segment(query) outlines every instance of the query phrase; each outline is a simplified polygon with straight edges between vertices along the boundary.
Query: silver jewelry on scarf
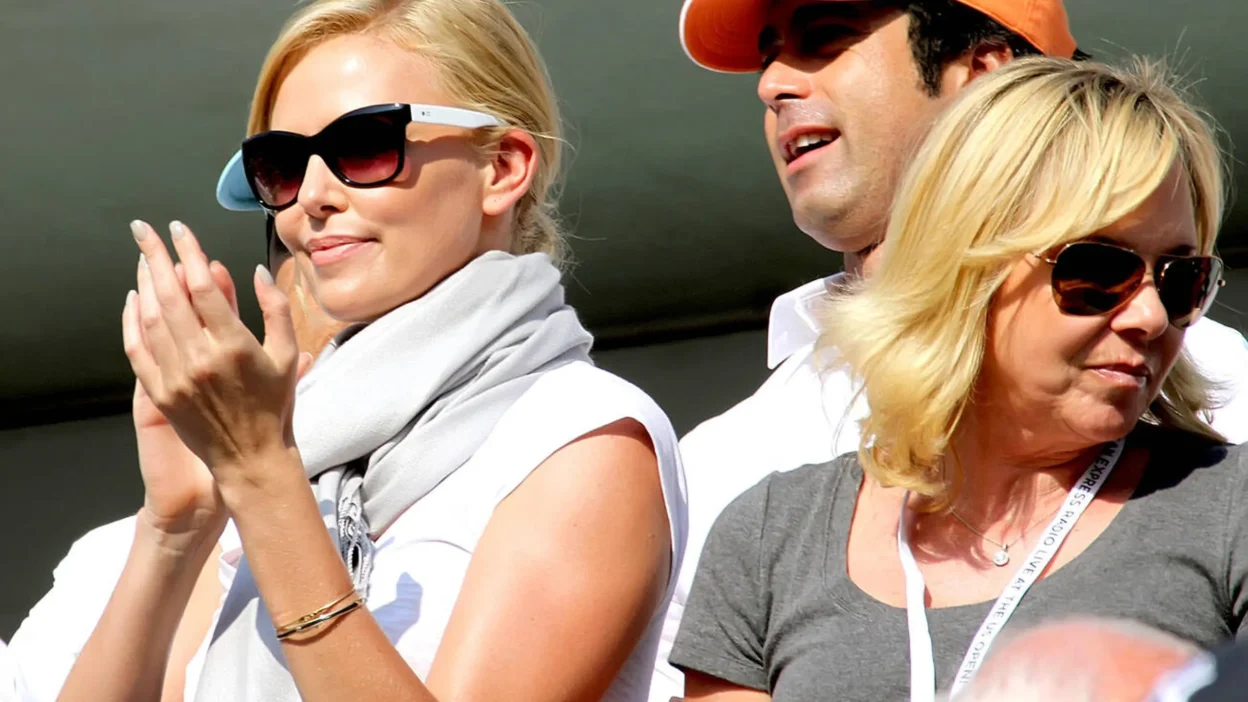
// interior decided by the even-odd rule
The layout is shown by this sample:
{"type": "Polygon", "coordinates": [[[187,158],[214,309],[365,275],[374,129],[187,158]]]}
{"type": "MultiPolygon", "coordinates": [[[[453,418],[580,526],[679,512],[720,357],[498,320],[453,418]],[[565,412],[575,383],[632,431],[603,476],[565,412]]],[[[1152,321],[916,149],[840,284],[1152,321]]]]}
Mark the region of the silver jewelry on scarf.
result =
{"type": "MultiPolygon", "coordinates": [[[[560,273],[543,253],[518,256],[496,251],[483,254],[418,299],[397,308],[371,324],[353,327],[339,335],[299,384],[296,393],[294,428],[296,443],[327,525],[360,593],[366,596],[373,555],[373,538],[471,457],[506,411],[545,372],[573,362],[588,362],[592,338],[565,302],[560,273]]],[[[300,699],[244,553],[211,638],[196,696],[197,702],[296,702],[300,699]]]]}
{"type": "Polygon", "coordinates": [[[355,590],[367,601],[369,580],[371,573],[375,546],[363,510],[362,489],[367,462],[363,458],[342,467],[325,472],[317,479],[315,491],[321,505],[335,505],[335,511],[323,511],[323,517],[350,574],[355,590]]]}

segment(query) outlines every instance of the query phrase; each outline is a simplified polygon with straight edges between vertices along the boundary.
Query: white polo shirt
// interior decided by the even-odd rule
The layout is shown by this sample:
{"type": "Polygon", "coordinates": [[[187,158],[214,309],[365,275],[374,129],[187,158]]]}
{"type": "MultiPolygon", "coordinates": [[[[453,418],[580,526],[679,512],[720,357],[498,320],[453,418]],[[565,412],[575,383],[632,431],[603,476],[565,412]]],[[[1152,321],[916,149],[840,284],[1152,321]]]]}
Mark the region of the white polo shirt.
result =
{"type": "MultiPolygon", "coordinates": [[[[689,530],[686,553],[675,592],[666,615],[649,702],[664,702],[683,695],[683,675],[667,662],[706,537],[719,513],[736,497],[771,473],[830,461],[837,455],[858,450],[858,422],[866,413],[865,399],[856,397],[852,381],[842,369],[819,375],[813,347],[821,329],[813,305],[841,274],[809,283],[777,298],[770,309],[766,359],[774,374],[752,395],[724,413],[702,423],[680,441],[687,482],[689,530]]],[[[1217,396],[1223,406],[1215,412],[1213,426],[1235,444],[1248,441],[1248,341],[1238,332],[1205,317],[1186,331],[1185,348],[1207,376],[1223,385],[1217,396]]]]}

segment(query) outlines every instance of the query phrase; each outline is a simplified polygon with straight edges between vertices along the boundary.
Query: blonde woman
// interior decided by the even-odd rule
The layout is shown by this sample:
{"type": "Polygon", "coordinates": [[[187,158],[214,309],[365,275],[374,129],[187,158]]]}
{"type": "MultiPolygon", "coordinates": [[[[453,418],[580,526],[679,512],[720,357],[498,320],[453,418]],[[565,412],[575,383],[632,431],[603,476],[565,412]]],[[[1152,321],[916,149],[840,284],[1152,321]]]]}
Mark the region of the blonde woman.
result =
{"type": "Polygon", "coordinates": [[[766,479],[725,510],[707,540],[671,660],[687,671],[687,699],[721,702],[932,699],[936,688],[962,688],[1001,631],[1069,615],[1104,615],[1138,620],[1205,646],[1239,634],[1248,608],[1248,460],[1242,447],[1228,447],[1204,421],[1205,389],[1195,368],[1180,352],[1185,329],[1205,312],[1220,282],[1221,263],[1212,255],[1223,207],[1223,165],[1210,126],[1153,67],[1125,70],[1059,59],[1025,59],[978,79],[937,123],[903,180],[875,275],[827,303],[835,320],[822,340],[826,360],[847,364],[861,382],[870,408],[859,453],[766,479]]]}
{"type": "Polygon", "coordinates": [[[499,0],[323,0],[302,8],[282,31],[262,70],[242,154],[228,167],[217,195],[228,207],[267,209],[307,288],[328,314],[349,323],[305,374],[286,299],[263,268],[253,282],[265,319],[263,343],[248,332],[231,307],[229,274],[208,259],[187,226],[170,226],[181,272],[156,231],[137,221],[132,234],[143,256],[121,320],[126,351],[138,379],[135,411],[146,500],[135,518],[97,530],[78,543],[58,569],[54,589],[34,610],[12,644],[35,700],[130,701],[643,700],[646,694],[665,603],[684,544],[683,484],[670,423],[646,395],[588,362],[589,337],[562,298],[551,190],[559,165],[559,121],[544,70],[527,36],[499,0]]]}

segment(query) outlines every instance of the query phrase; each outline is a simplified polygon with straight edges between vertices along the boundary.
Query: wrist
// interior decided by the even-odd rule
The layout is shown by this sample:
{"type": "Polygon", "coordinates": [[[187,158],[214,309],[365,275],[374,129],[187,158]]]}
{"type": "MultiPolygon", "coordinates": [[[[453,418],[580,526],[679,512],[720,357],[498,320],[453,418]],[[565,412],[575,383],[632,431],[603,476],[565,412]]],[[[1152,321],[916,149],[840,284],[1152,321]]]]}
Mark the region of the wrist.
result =
{"type": "Polygon", "coordinates": [[[276,445],[213,467],[222,500],[236,520],[252,513],[264,513],[289,502],[294,490],[308,490],[308,481],[299,452],[293,445],[276,445]]]}
{"type": "Polygon", "coordinates": [[[171,531],[154,519],[145,506],[137,514],[134,553],[158,571],[167,571],[172,574],[198,573],[218,543],[227,519],[224,515],[213,519],[211,523],[189,530],[171,531]]]}

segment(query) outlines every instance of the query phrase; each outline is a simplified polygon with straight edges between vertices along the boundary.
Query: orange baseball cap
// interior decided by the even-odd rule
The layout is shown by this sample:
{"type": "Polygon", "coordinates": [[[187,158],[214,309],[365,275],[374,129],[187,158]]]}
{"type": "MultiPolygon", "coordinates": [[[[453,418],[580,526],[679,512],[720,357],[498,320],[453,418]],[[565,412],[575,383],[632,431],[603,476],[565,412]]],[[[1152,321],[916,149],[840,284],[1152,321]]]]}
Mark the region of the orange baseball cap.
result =
{"type": "MultiPolygon", "coordinates": [[[[710,70],[735,73],[759,71],[758,37],[765,25],[770,0],[685,0],[680,17],[680,39],[685,52],[697,64],[710,70]]],[[[1073,56],[1076,46],[1062,0],[957,0],[962,4],[979,11],[1025,39],[1045,54],[1069,58],[1073,56]]]]}

